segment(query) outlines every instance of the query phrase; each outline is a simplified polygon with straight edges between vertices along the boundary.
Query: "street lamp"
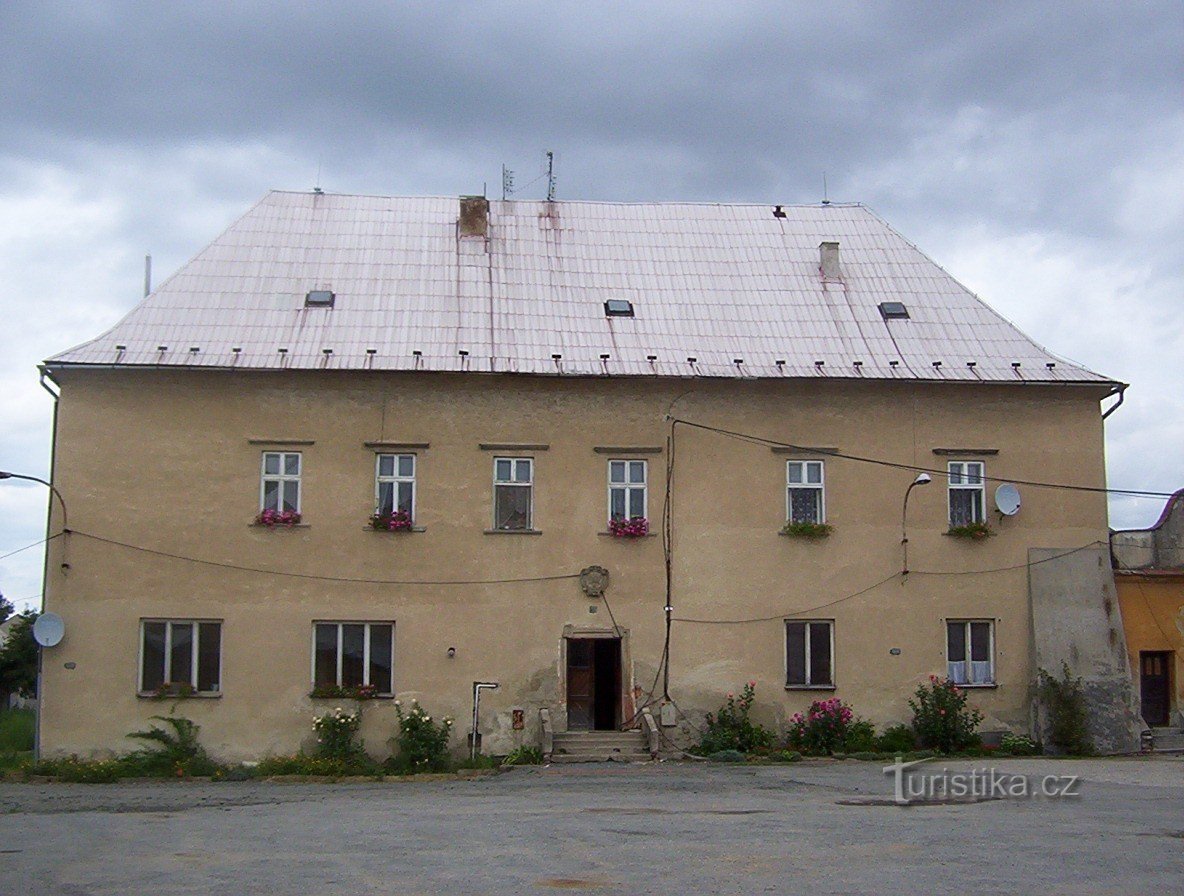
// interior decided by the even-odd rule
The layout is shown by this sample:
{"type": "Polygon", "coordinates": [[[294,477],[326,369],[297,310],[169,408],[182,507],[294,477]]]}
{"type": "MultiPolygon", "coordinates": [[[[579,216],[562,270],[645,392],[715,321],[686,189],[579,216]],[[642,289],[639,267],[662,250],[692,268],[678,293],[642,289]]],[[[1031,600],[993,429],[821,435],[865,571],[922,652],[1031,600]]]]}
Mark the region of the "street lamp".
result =
{"type": "Polygon", "coordinates": [[[908,540],[907,531],[907,509],[909,497],[914,487],[921,485],[929,484],[932,480],[928,473],[921,472],[907,488],[904,496],[902,512],[902,575],[907,575],[909,571],[907,551],[908,540]]]}
{"type": "Polygon", "coordinates": [[[66,505],[62,496],[56,487],[51,483],[43,479],[37,477],[4,471],[0,471],[0,480],[13,479],[29,481],[41,484],[50,489],[53,495],[57,498],[60,503],[63,517],[62,522],[62,526],[63,530],[68,530],[68,522],[66,505]]]}

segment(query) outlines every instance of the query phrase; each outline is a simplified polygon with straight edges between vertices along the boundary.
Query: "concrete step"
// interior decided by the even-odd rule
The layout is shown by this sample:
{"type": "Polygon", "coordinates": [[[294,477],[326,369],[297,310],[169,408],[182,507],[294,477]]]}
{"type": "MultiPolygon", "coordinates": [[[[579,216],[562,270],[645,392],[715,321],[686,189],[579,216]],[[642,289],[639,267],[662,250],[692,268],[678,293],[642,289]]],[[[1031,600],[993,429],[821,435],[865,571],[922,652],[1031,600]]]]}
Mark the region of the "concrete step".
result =
{"type": "Polygon", "coordinates": [[[651,758],[646,750],[641,752],[619,753],[606,754],[602,753],[552,753],[551,763],[562,764],[605,762],[620,762],[624,763],[643,762],[650,762],[651,758]]]}
{"type": "Polygon", "coordinates": [[[1184,752],[1184,729],[1176,727],[1161,727],[1152,729],[1153,739],[1153,748],[1155,752],[1184,752]]]}
{"type": "Polygon", "coordinates": [[[552,762],[636,761],[648,761],[650,757],[646,739],[640,731],[573,731],[554,734],[552,762]]]}

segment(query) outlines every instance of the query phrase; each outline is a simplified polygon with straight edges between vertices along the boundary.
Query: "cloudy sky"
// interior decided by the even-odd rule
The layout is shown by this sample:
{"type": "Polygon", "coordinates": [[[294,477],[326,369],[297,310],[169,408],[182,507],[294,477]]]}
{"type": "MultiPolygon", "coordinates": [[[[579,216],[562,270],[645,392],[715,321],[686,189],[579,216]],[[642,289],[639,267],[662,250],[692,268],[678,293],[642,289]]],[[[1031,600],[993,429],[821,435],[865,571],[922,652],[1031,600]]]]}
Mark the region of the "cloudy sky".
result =
{"type": "MultiPolygon", "coordinates": [[[[1184,167],[1184,3],[1157,3],[559,3],[61,3],[8,0],[0,5],[0,418],[0,469],[47,477],[52,400],[38,387],[37,362],[106,329],[139,301],[145,253],[152,253],[156,282],[168,276],[270,188],[413,195],[500,194],[501,165],[513,168],[520,198],[541,198],[544,150],[556,151],[559,199],[815,202],[824,197],[869,205],[980,296],[1051,350],[1132,385],[1125,404],[1106,424],[1110,485],[1168,492],[1184,486],[1184,167]]],[[[0,556],[43,536],[45,489],[0,482],[0,556]]],[[[0,561],[0,590],[21,607],[39,601],[42,553],[35,547],[0,561]]],[[[1122,499],[1111,504],[1114,527],[1150,526],[1163,501],[1122,499]]]]}

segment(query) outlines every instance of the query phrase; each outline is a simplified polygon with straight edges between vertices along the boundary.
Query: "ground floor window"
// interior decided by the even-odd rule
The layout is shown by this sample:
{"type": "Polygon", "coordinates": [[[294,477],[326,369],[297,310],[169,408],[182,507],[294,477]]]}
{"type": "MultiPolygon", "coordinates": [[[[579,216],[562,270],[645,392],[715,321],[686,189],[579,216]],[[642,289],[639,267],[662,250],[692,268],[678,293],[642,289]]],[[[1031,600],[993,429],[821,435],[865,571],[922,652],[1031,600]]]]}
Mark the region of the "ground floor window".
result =
{"type": "Polygon", "coordinates": [[[833,622],[829,620],[807,621],[786,621],[786,662],[788,687],[830,687],[834,685],[833,670],[833,622]]]}
{"type": "Polygon", "coordinates": [[[947,620],[947,677],[956,684],[971,685],[994,684],[993,647],[994,635],[992,622],[985,620],[947,620]]]}
{"type": "Polygon", "coordinates": [[[217,621],[195,620],[148,620],[141,621],[141,660],[139,690],[146,692],[189,688],[200,693],[220,692],[221,668],[221,623],[217,621]]]}
{"type": "Polygon", "coordinates": [[[376,695],[393,695],[393,624],[366,622],[317,622],[314,627],[313,688],[373,688],[376,695]]]}

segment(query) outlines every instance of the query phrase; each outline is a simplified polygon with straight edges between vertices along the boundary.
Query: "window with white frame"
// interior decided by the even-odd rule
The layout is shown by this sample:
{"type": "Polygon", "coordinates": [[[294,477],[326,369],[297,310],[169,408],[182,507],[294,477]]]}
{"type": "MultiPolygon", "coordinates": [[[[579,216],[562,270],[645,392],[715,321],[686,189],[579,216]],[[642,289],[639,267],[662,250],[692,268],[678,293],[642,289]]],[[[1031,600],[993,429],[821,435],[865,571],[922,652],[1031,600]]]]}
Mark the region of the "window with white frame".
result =
{"type": "Polygon", "coordinates": [[[405,514],[408,519],[415,519],[416,483],[416,456],[412,454],[378,454],[376,460],[376,516],[391,516],[397,512],[405,514]]]}
{"type": "Polygon", "coordinates": [[[624,520],[647,517],[647,460],[609,460],[608,465],[608,512],[609,520],[624,520]]]}
{"type": "Polygon", "coordinates": [[[786,620],[786,682],[788,687],[833,687],[833,620],[786,620]]]}
{"type": "Polygon", "coordinates": [[[291,512],[300,513],[300,501],[302,460],[300,452],[264,452],[262,458],[261,492],[260,507],[261,511],[291,512]]]}
{"type": "Polygon", "coordinates": [[[318,622],[314,624],[313,688],[372,688],[375,695],[393,695],[393,623],[355,622],[318,622]]]}
{"type": "Polygon", "coordinates": [[[198,693],[216,693],[221,691],[221,622],[213,620],[180,620],[146,619],[141,621],[141,652],[139,686],[141,693],[186,687],[198,693]]]}
{"type": "Polygon", "coordinates": [[[951,527],[964,526],[974,523],[985,522],[985,494],[984,463],[977,461],[953,461],[948,463],[949,481],[948,492],[949,514],[949,523],[951,527]]]}
{"type": "Polygon", "coordinates": [[[494,462],[494,528],[500,530],[528,530],[532,529],[533,459],[527,458],[495,457],[494,462]]]}
{"type": "Polygon", "coordinates": [[[819,460],[789,460],[787,464],[787,521],[791,523],[825,523],[824,476],[824,463],[819,460]]]}
{"type": "Polygon", "coordinates": [[[951,682],[962,685],[986,685],[995,683],[993,656],[994,650],[994,626],[990,620],[947,620],[947,676],[951,682]]]}

